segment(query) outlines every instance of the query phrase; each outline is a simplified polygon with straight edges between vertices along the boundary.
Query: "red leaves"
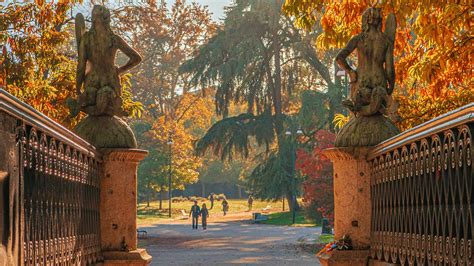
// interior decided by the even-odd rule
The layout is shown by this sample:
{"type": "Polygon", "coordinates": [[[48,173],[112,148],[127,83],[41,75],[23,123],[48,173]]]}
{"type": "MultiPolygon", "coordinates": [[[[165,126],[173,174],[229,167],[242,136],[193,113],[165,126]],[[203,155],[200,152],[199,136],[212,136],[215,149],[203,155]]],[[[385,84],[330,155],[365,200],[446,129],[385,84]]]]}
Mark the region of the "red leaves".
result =
{"type": "Polygon", "coordinates": [[[307,152],[306,150],[302,149],[297,150],[296,168],[306,175],[312,178],[328,177],[328,173],[331,171],[332,167],[329,160],[324,156],[323,152],[325,149],[333,147],[333,145],[335,138],[335,134],[325,130],[319,130],[313,135],[315,145],[311,153],[307,152]]]}
{"type": "Polygon", "coordinates": [[[324,217],[332,221],[333,217],[333,192],[332,169],[332,165],[329,159],[324,156],[323,151],[328,148],[332,147],[335,140],[335,134],[325,130],[320,130],[315,133],[313,137],[315,144],[313,149],[310,153],[303,149],[299,149],[297,153],[296,168],[308,177],[303,184],[304,195],[303,196],[304,200],[311,208],[315,208],[314,211],[318,212],[324,217]]]}

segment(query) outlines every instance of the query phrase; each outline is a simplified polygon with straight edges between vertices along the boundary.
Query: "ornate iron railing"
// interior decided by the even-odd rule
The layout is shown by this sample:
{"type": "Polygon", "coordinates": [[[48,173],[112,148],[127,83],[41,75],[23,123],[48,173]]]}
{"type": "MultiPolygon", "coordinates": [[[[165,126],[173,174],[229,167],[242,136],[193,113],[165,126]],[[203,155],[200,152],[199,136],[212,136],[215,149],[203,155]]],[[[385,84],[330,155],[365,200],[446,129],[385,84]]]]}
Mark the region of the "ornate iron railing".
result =
{"type": "MultiPolygon", "coordinates": [[[[99,155],[92,146],[63,127],[21,102],[4,91],[0,89],[0,129],[6,131],[12,136],[10,146],[15,146],[10,152],[10,160],[15,160],[19,171],[12,170],[9,178],[10,198],[15,202],[10,202],[10,213],[9,224],[18,224],[18,229],[12,226],[9,235],[19,235],[18,247],[19,256],[15,256],[13,263],[23,265],[89,265],[101,260],[100,243],[99,198],[99,183],[100,165],[98,161],[99,155]]],[[[16,245],[11,241],[10,246],[16,245]]]]}
{"type": "Polygon", "coordinates": [[[405,132],[376,146],[369,158],[372,166],[371,186],[372,204],[371,258],[404,265],[474,265],[474,218],[473,214],[474,200],[474,179],[472,138],[474,130],[474,104],[470,104],[405,132]]]}

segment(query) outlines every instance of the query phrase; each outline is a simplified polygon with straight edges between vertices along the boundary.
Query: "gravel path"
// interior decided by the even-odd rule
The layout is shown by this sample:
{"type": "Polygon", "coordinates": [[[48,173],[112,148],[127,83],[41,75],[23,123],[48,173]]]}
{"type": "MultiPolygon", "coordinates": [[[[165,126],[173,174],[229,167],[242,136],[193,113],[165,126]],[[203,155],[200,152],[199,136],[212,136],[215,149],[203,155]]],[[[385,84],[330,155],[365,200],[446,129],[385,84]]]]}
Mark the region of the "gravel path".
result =
{"type": "Polygon", "coordinates": [[[232,265],[236,264],[243,265],[319,265],[314,253],[310,253],[301,249],[301,243],[308,242],[320,233],[320,227],[299,227],[277,226],[252,224],[240,221],[229,221],[210,223],[207,230],[192,230],[191,225],[184,222],[172,222],[140,228],[148,231],[148,238],[140,241],[139,246],[147,249],[148,253],[153,256],[153,265],[232,265]]]}

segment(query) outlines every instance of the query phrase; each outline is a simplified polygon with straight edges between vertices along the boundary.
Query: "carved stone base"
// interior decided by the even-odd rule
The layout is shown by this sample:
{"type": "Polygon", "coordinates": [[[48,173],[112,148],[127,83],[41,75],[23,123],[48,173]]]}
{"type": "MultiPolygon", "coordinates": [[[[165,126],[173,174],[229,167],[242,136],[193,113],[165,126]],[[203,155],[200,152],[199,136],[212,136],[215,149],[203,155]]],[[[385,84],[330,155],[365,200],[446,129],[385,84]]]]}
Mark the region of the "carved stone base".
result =
{"type": "Polygon", "coordinates": [[[400,132],[396,125],[386,116],[380,114],[367,117],[366,116],[352,117],[344,126],[336,136],[335,147],[361,147],[374,146],[400,133],[400,132]]]}
{"type": "Polygon", "coordinates": [[[153,258],[147,253],[145,249],[136,249],[138,250],[127,251],[129,252],[123,251],[113,251],[103,252],[104,261],[103,265],[106,266],[146,266],[150,264],[153,258]]]}
{"type": "Polygon", "coordinates": [[[335,250],[328,254],[322,254],[318,256],[320,263],[325,266],[366,266],[368,262],[369,254],[369,250],[335,250]]]}
{"type": "Polygon", "coordinates": [[[371,266],[398,266],[401,265],[397,263],[397,264],[390,263],[382,261],[371,259],[369,259],[369,261],[368,265],[371,266]]]}
{"type": "Polygon", "coordinates": [[[132,130],[123,120],[115,116],[88,116],[75,127],[74,132],[97,148],[137,148],[136,140],[132,130]]]}

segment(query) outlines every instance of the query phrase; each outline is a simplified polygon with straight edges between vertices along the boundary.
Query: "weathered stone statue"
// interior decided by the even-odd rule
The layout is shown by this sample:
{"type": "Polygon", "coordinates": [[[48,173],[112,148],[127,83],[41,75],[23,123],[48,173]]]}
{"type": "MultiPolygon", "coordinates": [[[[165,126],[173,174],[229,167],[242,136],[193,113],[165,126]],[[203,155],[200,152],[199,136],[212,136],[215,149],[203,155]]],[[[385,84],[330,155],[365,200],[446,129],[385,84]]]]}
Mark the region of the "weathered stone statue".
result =
{"type": "Polygon", "coordinates": [[[70,102],[71,115],[75,116],[81,111],[87,113],[88,117],[79,123],[75,130],[78,134],[99,148],[136,148],[135,138],[130,128],[119,118],[127,115],[122,108],[120,75],[141,62],[141,56],[119,36],[113,33],[110,27],[110,11],[102,5],[94,5],[92,12],[92,27],[85,32],[85,23],[83,15],[79,13],[76,17],[75,29],[78,48],[78,61],[76,77],[76,88],[79,100],[70,102]],[[119,49],[130,59],[125,65],[119,67],[115,65],[116,54],[119,49]]]}
{"type": "Polygon", "coordinates": [[[353,114],[350,120],[341,130],[337,136],[335,146],[342,147],[373,146],[399,133],[398,128],[385,115],[395,83],[394,57],[393,53],[396,28],[396,21],[395,16],[392,12],[386,19],[385,32],[382,32],[382,18],[380,8],[370,7],[362,14],[362,32],[352,38],[336,57],[336,63],[349,74],[351,87],[350,98],[342,102],[353,114]],[[356,71],[349,65],[346,59],[356,48],[358,65],[356,71]]]}

